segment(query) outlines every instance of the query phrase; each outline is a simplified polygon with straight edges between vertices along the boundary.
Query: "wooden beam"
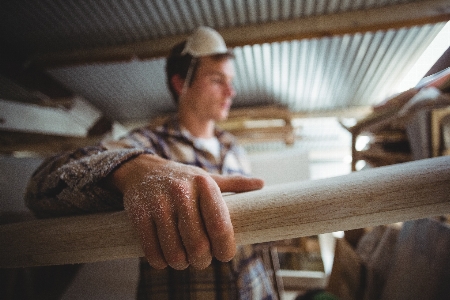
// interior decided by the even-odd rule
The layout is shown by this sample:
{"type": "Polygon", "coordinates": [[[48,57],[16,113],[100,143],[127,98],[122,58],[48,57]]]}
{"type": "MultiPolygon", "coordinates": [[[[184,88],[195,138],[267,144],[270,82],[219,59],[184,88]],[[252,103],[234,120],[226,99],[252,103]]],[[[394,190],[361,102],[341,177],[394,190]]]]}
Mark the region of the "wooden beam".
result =
{"type": "Polygon", "coordinates": [[[319,38],[323,37],[372,31],[392,29],[442,22],[450,20],[450,3],[445,0],[428,0],[419,2],[391,5],[363,10],[345,12],[336,14],[324,15],[317,16],[296,20],[281,21],[250,26],[231,28],[229,30],[221,32],[227,42],[231,46],[241,46],[249,44],[257,44],[269,42],[276,42],[294,40],[298,40],[308,38],[319,38]]]}
{"type": "Polygon", "coordinates": [[[240,137],[255,137],[255,139],[259,136],[282,135],[280,136],[287,134],[291,134],[293,130],[292,126],[286,125],[285,126],[269,127],[247,128],[241,128],[230,130],[231,133],[235,136],[239,138],[240,137]]]}
{"type": "MultiPolygon", "coordinates": [[[[342,109],[326,110],[310,112],[292,112],[287,108],[276,105],[270,105],[266,106],[242,107],[233,107],[230,111],[228,118],[226,120],[218,122],[217,125],[224,130],[240,129],[245,128],[245,121],[255,121],[266,120],[270,121],[282,119],[286,124],[290,124],[292,120],[297,119],[334,117],[340,119],[355,119],[359,120],[365,118],[373,112],[373,108],[370,106],[355,106],[342,109]]],[[[125,123],[124,126],[131,129],[142,126],[148,126],[155,127],[163,124],[174,112],[156,117],[151,120],[144,120],[131,123],[125,123]]],[[[342,126],[348,130],[349,128],[342,124],[342,126]]]]}
{"type": "MultiPolygon", "coordinates": [[[[382,7],[356,11],[345,12],[336,14],[316,16],[294,20],[270,22],[262,24],[248,25],[223,29],[219,30],[229,47],[237,47],[247,45],[314,38],[363,32],[392,29],[442,22],[450,20],[450,3],[446,0],[426,0],[412,3],[390,5],[382,7]]],[[[76,64],[91,63],[102,63],[114,61],[125,61],[138,59],[142,60],[166,56],[173,45],[185,39],[187,35],[183,34],[118,46],[90,49],[77,49],[72,51],[51,53],[41,53],[29,59],[30,63],[44,67],[51,67],[76,64]]]]}
{"type": "Polygon", "coordinates": [[[102,135],[83,137],[76,137],[52,135],[10,131],[4,131],[0,130],[0,154],[7,155],[11,155],[23,157],[47,157],[61,152],[74,150],[78,148],[93,145],[101,141],[104,136],[102,135]]]}
{"type": "Polygon", "coordinates": [[[316,271],[294,270],[278,270],[277,275],[281,277],[283,282],[284,289],[288,291],[314,290],[315,289],[325,289],[327,286],[327,280],[326,276],[324,272],[316,271]]]}
{"type": "Polygon", "coordinates": [[[328,110],[309,112],[296,112],[291,114],[292,119],[299,118],[318,118],[335,117],[339,119],[358,119],[356,120],[362,119],[367,116],[373,112],[372,106],[352,106],[347,108],[339,109],[328,110]]]}
{"type": "MultiPolygon", "coordinates": [[[[450,213],[450,157],[434,158],[368,170],[331,178],[270,186],[262,190],[225,196],[234,228],[237,244],[248,244],[272,241],[386,224],[450,213]]],[[[4,225],[0,226],[0,267],[24,267],[45,265],[83,263],[123,258],[138,257],[144,255],[140,244],[125,212],[118,212],[40,220],[4,225]]]]}
{"type": "Polygon", "coordinates": [[[240,128],[229,130],[232,134],[236,137],[240,144],[268,142],[273,141],[283,141],[288,145],[292,145],[295,141],[295,135],[294,128],[288,124],[284,126],[276,127],[269,127],[247,128],[240,128]]]}
{"type": "Polygon", "coordinates": [[[247,107],[231,108],[228,119],[237,120],[263,119],[282,119],[288,121],[292,118],[292,112],[286,107],[281,106],[277,105],[263,105],[265,106],[251,107],[247,107]]]}

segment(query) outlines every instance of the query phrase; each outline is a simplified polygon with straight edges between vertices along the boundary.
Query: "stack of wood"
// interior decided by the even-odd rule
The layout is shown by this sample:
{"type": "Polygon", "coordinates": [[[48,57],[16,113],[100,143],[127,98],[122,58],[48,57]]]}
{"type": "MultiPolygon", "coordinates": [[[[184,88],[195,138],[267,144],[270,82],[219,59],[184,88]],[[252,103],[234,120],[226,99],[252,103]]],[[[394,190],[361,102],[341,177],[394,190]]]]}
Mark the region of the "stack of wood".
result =
{"type": "Polygon", "coordinates": [[[443,122],[450,113],[450,68],[424,79],[419,85],[395,96],[387,99],[380,104],[374,107],[371,114],[359,121],[352,127],[343,126],[352,133],[352,170],[355,171],[357,162],[362,161],[372,167],[376,167],[388,165],[441,155],[447,153],[448,149],[443,144],[443,122]],[[358,141],[364,136],[368,142],[364,147],[358,147],[358,141]],[[433,141],[432,136],[435,136],[433,141]]]}
{"type": "Polygon", "coordinates": [[[292,124],[293,115],[288,108],[282,106],[272,105],[267,106],[243,108],[231,110],[228,119],[218,124],[221,128],[230,132],[237,138],[240,144],[254,143],[256,141],[260,142],[283,141],[288,145],[292,145],[295,141],[295,133],[292,124]]]}
{"type": "MultiPolygon", "coordinates": [[[[220,128],[231,133],[236,137],[240,144],[248,144],[256,142],[254,141],[263,142],[282,141],[291,146],[295,141],[295,129],[292,125],[292,119],[296,116],[286,107],[275,105],[266,105],[268,106],[250,107],[246,107],[236,108],[231,110],[227,119],[217,123],[220,128]]],[[[153,118],[149,124],[152,128],[161,125],[169,118],[171,114],[153,118]]]]}

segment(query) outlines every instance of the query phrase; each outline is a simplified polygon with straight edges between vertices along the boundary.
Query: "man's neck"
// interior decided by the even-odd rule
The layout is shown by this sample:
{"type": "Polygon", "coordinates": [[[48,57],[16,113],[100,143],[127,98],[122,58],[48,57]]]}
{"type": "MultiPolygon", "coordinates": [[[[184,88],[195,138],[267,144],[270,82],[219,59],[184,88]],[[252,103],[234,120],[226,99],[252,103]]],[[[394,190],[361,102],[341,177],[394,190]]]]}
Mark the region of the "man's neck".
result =
{"type": "Polygon", "coordinates": [[[191,133],[194,137],[203,138],[210,138],[214,136],[215,121],[211,120],[202,120],[195,117],[190,116],[186,114],[182,114],[178,113],[179,120],[181,125],[191,133]]]}

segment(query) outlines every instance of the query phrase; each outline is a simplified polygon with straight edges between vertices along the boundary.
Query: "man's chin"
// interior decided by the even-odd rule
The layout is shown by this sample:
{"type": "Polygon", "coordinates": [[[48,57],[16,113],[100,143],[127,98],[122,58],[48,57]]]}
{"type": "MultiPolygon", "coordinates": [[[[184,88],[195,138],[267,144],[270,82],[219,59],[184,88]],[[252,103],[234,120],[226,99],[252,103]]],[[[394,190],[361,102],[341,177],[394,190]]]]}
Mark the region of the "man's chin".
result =
{"type": "Polygon", "coordinates": [[[222,113],[219,118],[218,121],[224,121],[228,119],[229,112],[225,112],[227,113],[222,113]]]}
{"type": "Polygon", "coordinates": [[[216,121],[224,121],[228,119],[229,113],[229,109],[224,109],[219,112],[217,112],[216,117],[216,121]]]}

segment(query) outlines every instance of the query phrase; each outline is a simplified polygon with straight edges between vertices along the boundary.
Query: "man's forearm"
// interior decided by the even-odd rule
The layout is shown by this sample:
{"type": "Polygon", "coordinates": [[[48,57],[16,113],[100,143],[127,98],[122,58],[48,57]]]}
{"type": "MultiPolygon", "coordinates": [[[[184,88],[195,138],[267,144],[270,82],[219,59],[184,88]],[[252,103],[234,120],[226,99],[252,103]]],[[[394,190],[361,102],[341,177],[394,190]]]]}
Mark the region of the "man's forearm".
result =
{"type": "Polygon", "coordinates": [[[89,147],[70,153],[61,154],[45,161],[33,175],[29,182],[25,197],[26,204],[36,215],[42,217],[115,210],[123,207],[120,194],[105,187],[102,182],[108,175],[121,164],[142,153],[143,150],[124,149],[120,150],[105,151],[98,147],[89,147]]]}

